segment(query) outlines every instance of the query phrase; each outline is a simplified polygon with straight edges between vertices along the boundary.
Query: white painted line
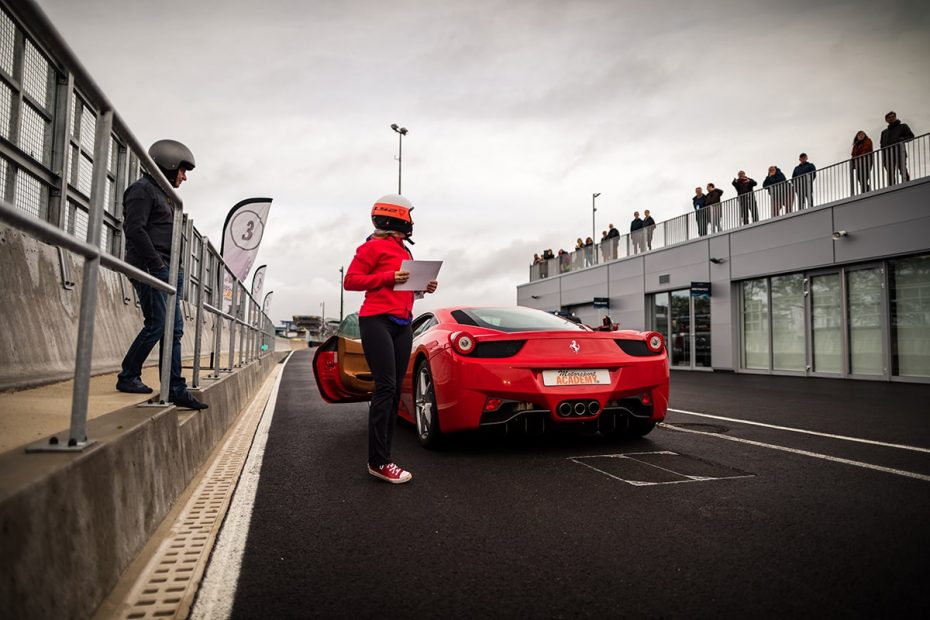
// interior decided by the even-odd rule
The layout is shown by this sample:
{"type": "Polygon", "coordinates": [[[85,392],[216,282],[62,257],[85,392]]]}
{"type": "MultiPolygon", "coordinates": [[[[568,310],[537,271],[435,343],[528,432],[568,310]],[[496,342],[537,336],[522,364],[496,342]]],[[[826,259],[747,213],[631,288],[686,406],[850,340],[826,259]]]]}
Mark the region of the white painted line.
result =
{"type": "Polygon", "coordinates": [[[930,476],[908,471],[861,462],[823,454],[735,437],[717,433],[712,433],[679,427],[672,424],[663,423],[661,427],[680,432],[703,435],[755,446],[768,448],[843,464],[859,467],[910,478],[930,482],[930,476]]]}
{"type": "Polygon", "coordinates": [[[280,384],[286,368],[292,356],[288,356],[279,372],[255,434],[253,442],[212,554],[194,606],[189,617],[195,619],[229,618],[232,609],[256,495],[265,447],[276,405],[280,384]]]}
{"type": "Polygon", "coordinates": [[[752,421],[689,411],[669,408],[668,411],[719,420],[763,427],[774,429],[806,434],[847,441],[924,453],[930,453],[930,449],[921,447],[899,444],[883,442],[848,436],[825,433],[752,421]]]}

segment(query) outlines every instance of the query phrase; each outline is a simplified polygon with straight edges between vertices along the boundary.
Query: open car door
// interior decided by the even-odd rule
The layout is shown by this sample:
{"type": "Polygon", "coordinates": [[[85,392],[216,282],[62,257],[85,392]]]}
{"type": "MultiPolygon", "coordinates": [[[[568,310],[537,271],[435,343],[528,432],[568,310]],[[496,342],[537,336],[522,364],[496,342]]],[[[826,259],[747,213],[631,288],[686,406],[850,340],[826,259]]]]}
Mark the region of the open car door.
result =
{"type": "Polygon", "coordinates": [[[318,348],[313,359],[313,367],[314,375],[321,397],[328,402],[335,403],[360,402],[370,400],[374,387],[373,377],[367,364],[358,332],[358,321],[356,313],[345,318],[336,334],[325,340],[318,348]]]}

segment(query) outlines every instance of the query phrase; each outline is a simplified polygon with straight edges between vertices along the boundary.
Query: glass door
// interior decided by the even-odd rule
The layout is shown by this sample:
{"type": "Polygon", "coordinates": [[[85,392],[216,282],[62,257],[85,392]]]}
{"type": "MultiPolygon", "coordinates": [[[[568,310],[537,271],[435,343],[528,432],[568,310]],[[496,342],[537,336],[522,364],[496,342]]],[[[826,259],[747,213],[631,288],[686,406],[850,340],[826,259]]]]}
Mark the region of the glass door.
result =
{"type": "Polygon", "coordinates": [[[884,344],[887,340],[885,328],[888,322],[885,316],[885,278],[884,269],[880,267],[870,267],[847,271],[846,277],[848,301],[847,305],[849,342],[849,374],[864,377],[884,377],[887,373],[887,354],[884,344]]]}
{"type": "Polygon", "coordinates": [[[694,328],[693,332],[694,352],[694,368],[711,368],[711,341],[710,296],[706,293],[696,293],[691,296],[693,319],[692,324],[694,328]]]}
{"type": "Polygon", "coordinates": [[[711,343],[710,301],[708,293],[696,294],[693,298],[690,288],[676,291],[657,293],[652,296],[651,321],[651,328],[665,336],[670,366],[684,369],[711,368],[711,343]]]}
{"type": "Polygon", "coordinates": [[[813,275],[809,278],[809,310],[811,333],[809,351],[809,366],[812,374],[838,375],[843,373],[844,349],[842,300],[842,281],[838,272],[813,275]]]}
{"type": "Polygon", "coordinates": [[[691,306],[690,289],[671,291],[670,310],[670,339],[668,349],[671,356],[670,365],[674,367],[685,367],[689,369],[692,365],[691,306]]]}

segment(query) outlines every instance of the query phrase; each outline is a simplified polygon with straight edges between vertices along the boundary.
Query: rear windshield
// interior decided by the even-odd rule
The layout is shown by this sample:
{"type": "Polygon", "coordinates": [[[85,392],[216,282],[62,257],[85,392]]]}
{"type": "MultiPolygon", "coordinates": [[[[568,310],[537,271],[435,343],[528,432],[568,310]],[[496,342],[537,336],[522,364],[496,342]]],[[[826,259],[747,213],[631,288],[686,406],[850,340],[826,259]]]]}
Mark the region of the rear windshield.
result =
{"type": "Polygon", "coordinates": [[[452,315],[459,324],[472,325],[508,332],[539,331],[587,331],[586,328],[562,318],[536,309],[517,307],[508,308],[473,308],[453,311],[452,315]]]}

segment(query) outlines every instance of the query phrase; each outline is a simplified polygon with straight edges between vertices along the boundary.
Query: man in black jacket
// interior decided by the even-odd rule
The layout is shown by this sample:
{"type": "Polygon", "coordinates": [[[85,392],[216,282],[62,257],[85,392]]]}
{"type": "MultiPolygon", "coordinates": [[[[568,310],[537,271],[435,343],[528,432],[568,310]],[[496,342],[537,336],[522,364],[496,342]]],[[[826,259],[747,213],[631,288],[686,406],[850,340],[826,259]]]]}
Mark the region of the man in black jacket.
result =
{"type": "Polygon", "coordinates": [[[794,168],[792,176],[792,181],[798,196],[798,210],[805,208],[805,204],[809,207],[813,207],[813,185],[816,174],[816,167],[813,163],[808,161],[808,157],[806,153],[799,154],[799,165],[794,168]]]}
{"type": "Polygon", "coordinates": [[[732,184],[737,192],[740,207],[741,219],[743,225],[750,223],[750,216],[753,222],[759,221],[757,206],[753,190],[757,183],[754,179],[748,177],[744,171],[740,170],[737,177],[733,179],[732,184]]]}
{"type": "Polygon", "coordinates": [[[649,210],[644,210],[643,231],[645,234],[645,243],[648,250],[652,250],[652,240],[655,229],[656,223],[649,210]]]}
{"type": "MultiPolygon", "coordinates": [[[[169,282],[169,268],[173,230],[175,205],[149,173],[145,173],[125,191],[123,199],[124,220],[123,225],[126,242],[126,262],[165,282],[169,282]]],[[[167,311],[167,294],[137,281],[133,281],[144,319],[144,326],[131,345],[123,360],[116,387],[120,392],[148,394],[153,391],[141,381],[142,366],[156,343],[162,343],[167,311]]],[[[169,400],[179,406],[194,409],[206,409],[207,405],[199,401],[189,392],[185,380],[181,375],[181,339],[183,335],[183,316],[179,305],[182,294],[183,274],[178,272],[174,325],[169,400]]],[[[186,179],[186,172],[195,168],[194,156],[186,146],[174,140],[160,140],[150,147],[149,154],[173,187],[178,188],[186,179]]]]}
{"type": "Polygon", "coordinates": [[[881,132],[880,145],[883,150],[883,163],[888,175],[888,185],[894,185],[898,182],[897,178],[900,173],[902,183],[910,180],[906,165],[907,156],[904,143],[915,137],[908,125],[898,120],[894,111],[889,111],[884,118],[889,125],[881,132]]]}
{"type": "Polygon", "coordinates": [[[638,211],[634,213],[634,218],[631,223],[630,228],[630,238],[632,246],[632,253],[637,254],[643,251],[643,228],[644,224],[638,211]]]}

